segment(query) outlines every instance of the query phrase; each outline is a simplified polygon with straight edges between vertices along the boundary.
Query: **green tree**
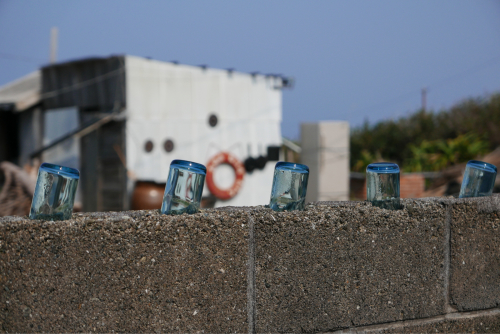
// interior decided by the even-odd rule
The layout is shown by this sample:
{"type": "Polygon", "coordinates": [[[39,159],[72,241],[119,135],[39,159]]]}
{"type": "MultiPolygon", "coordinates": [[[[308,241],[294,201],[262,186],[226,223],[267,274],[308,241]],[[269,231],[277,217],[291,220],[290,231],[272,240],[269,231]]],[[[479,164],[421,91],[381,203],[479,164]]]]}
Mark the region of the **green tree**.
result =
{"type": "Polygon", "coordinates": [[[487,153],[489,149],[489,143],[473,133],[469,133],[464,135],[460,135],[453,139],[429,141],[424,140],[420,145],[410,145],[412,156],[404,162],[403,170],[409,172],[438,171],[454,164],[467,161],[487,153]]]}
{"type": "Polygon", "coordinates": [[[431,112],[420,110],[408,116],[395,120],[384,121],[371,125],[367,121],[361,126],[352,130],[351,137],[351,169],[359,170],[361,162],[369,155],[374,157],[378,154],[389,161],[393,161],[402,165],[411,162],[413,170],[427,170],[427,168],[437,168],[464,161],[464,157],[474,155],[470,152],[484,152],[485,144],[487,147],[486,152],[500,146],[500,94],[495,94],[487,98],[479,99],[469,99],[449,109],[436,112],[431,112]],[[429,161],[431,165],[424,163],[424,161],[429,161]],[[477,136],[475,140],[471,136],[477,136]],[[470,153],[460,153],[466,151],[470,153]],[[426,158],[422,158],[424,154],[426,158]]]}

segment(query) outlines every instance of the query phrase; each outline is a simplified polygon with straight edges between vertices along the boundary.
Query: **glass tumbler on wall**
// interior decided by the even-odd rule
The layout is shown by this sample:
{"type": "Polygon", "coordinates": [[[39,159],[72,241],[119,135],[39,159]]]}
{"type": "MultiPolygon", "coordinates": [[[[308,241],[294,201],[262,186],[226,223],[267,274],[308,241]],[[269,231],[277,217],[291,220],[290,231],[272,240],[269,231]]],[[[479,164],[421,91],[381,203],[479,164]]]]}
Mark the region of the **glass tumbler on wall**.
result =
{"type": "Polygon", "coordinates": [[[29,216],[31,219],[54,220],[66,220],[71,218],[79,179],[79,171],[76,169],[47,163],[43,163],[39,168],[37,180],[29,216]]]}
{"type": "Polygon", "coordinates": [[[282,211],[303,210],[305,206],[305,200],[309,174],[309,168],[305,165],[286,162],[278,162],[275,167],[272,189],[270,203],[270,208],[276,211],[282,211]]]}
{"type": "Polygon", "coordinates": [[[375,206],[387,209],[399,209],[400,205],[400,170],[397,164],[385,162],[373,163],[367,166],[366,172],[367,200],[371,202],[375,206]]]}
{"type": "Polygon", "coordinates": [[[181,214],[185,213],[192,214],[199,211],[206,173],[206,166],[193,162],[181,160],[174,160],[170,165],[169,173],[162,204],[161,211],[162,214],[181,214]]]}
{"type": "Polygon", "coordinates": [[[497,166],[481,161],[472,160],[467,163],[462,182],[459,198],[474,197],[480,197],[489,196],[492,194],[497,173],[497,166]]]}

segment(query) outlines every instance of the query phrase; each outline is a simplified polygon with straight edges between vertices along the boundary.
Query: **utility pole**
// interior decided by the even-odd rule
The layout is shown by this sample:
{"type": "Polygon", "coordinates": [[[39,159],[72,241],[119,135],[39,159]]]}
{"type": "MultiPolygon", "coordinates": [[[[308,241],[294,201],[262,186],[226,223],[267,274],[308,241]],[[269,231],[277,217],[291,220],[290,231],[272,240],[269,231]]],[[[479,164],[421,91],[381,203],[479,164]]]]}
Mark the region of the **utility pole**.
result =
{"type": "Polygon", "coordinates": [[[56,27],[52,27],[51,31],[50,46],[50,63],[52,64],[56,62],[57,58],[57,46],[58,32],[58,28],[56,27]]]}
{"type": "Polygon", "coordinates": [[[421,94],[422,110],[425,111],[426,111],[427,97],[427,88],[425,87],[423,88],[422,89],[421,94]]]}

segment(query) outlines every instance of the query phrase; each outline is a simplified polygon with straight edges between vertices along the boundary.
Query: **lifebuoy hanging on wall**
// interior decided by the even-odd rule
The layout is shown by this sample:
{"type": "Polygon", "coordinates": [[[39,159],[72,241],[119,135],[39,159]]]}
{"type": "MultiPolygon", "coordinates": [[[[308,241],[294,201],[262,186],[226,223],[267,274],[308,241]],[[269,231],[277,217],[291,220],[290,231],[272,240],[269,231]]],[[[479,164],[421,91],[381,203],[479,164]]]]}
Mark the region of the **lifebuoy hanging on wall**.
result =
{"type": "Polygon", "coordinates": [[[210,192],[216,197],[222,200],[228,200],[232,198],[237,194],[240,189],[242,185],[245,172],[245,168],[243,164],[233,155],[227,152],[221,152],[216,155],[212,157],[206,165],[207,169],[206,180],[207,186],[210,192]],[[214,179],[214,174],[215,168],[222,164],[226,164],[230,165],[233,169],[235,174],[235,180],[231,187],[227,189],[221,189],[215,184],[214,179]]]}

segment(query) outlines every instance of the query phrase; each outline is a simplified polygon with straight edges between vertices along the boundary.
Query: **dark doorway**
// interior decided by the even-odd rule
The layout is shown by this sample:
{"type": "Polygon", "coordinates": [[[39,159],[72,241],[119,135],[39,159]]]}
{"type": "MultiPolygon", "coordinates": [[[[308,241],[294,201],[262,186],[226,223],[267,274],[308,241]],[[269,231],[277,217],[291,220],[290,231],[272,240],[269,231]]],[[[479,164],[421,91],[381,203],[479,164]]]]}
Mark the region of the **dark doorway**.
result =
{"type": "Polygon", "coordinates": [[[112,121],[83,137],[81,141],[81,173],[80,178],[81,182],[78,186],[82,187],[83,203],[83,211],[120,211],[128,209],[127,192],[127,179],[126,170],[122,159],[125,159],[125,139],[124,130],[125,122],[121,122],[112,121]]]}
{"type": "Polygon", "coordinates": [[[0,110],[0,161],[9,161],[18,164],[19,150],[19,115],[11,111],[4,111],[0,110]]]}

